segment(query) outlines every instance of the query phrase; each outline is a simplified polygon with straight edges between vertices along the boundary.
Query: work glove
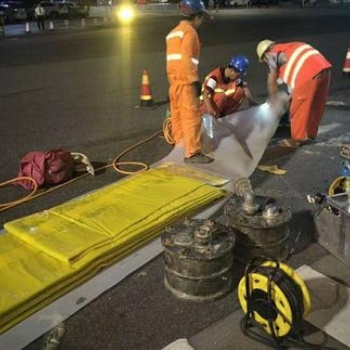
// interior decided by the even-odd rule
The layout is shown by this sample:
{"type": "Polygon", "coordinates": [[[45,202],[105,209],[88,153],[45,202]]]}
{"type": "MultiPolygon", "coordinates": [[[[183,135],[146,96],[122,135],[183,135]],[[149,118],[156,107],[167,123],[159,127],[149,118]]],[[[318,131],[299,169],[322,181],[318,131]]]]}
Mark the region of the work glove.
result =
{"type": "Polygon", "coordinates": [[[195,92],[199,98],[201,95],[201,88],[202,86],[200,82],[199,81],[195,81],[197,82],[192,83],[193,88],[194,86],[195,92]]]}

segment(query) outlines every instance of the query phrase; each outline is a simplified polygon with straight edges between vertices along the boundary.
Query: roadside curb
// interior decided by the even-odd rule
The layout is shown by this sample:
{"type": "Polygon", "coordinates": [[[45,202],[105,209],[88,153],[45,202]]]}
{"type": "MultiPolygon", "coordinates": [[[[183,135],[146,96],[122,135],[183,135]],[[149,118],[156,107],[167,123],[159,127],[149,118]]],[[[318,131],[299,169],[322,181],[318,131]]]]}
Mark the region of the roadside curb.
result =
{"type": "Polygon", "coordinates": [[[69,33],[94,29],[99,28],[113,27],[118,24],[113,21],[107,21],[103,18],[94,17],[96,18],[90,17],[83,22],[76,20],[71,20],[68,25],[62,20],[50,21],[46,21],[46,29],[40,32],[37,28],[36,22],[27,22],[22,24],[10,25],[4,25],[4,32],[0,36],[0,40],[25,36],[28,37],[41,35],[40,36],[46,35],[45,36],[58,34],[69,33]],[[26,30],[28,27],[27,23],[29,23],[30,33],[26,30]],[[51,29],[51,23],[53,24],[51,29]]]}

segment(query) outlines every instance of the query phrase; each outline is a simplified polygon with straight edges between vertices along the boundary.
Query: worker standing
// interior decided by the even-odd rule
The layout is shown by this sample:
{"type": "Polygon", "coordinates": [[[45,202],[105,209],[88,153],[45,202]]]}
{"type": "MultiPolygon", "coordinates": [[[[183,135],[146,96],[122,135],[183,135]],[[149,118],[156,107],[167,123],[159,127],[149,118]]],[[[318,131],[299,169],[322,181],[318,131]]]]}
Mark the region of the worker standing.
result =
{"type": "Polygon", "coordinates": [[[209,114],[217,118],[232,114],[238,110],[245,98],[247,99],[250,105],[255,105],[252,95],[244,78],[245,78],[249,65],[249,61],[245,55],[238,55],[231,58],[231,59],[227,66],[222,66],[217,68],[207,75],[202,86],[202,94],[203,102],[201,108],[202,114],[209,114]]]}
{"type": "Polygon", "coordinates": [[[37,25],[39,30],[45,30],[45,10],[41,4],[39,2],[35,8],[35,16],[37,21],[37,25]]]}
{"type": "Polygon", "coordinates": [[[214,159],[202,153],[201,140],[201,119],[200,103],[201,85],[198,72],[200,49],[199,38],[196,30],[202,23],[207,13],[203,4],[200,0],[182,0],[179,5],[180,11],[183,18],[179,23],[166,37],[166,59],[167,63],[166,67],[168,80],[170,85],[169,89],[170,109],[171,114],[172,136],[176,144],[178,144],[183,141],[185,149],[185,163],[210,163],[214,159]]]}
{"type": "Polygon", "coordinates": [[[273,97],[278,91],[278,83],[282,82],[287,85],[288,91],[291,96],[291,100],[289,108],[289,115],[291,126],[291,138],[279,141],[279,146],[290,147],[297,147],[311,142],[316,138],[318,130],[328,97],[331,74],[330,70],[332,66],[322,54],[310,45],[302,42],[277,43],[267,39],[260,42],[257,47],[257,54],[260,61],[267,63],[269,70],[267,81],[267,89],[270,97],[273,97]]]}

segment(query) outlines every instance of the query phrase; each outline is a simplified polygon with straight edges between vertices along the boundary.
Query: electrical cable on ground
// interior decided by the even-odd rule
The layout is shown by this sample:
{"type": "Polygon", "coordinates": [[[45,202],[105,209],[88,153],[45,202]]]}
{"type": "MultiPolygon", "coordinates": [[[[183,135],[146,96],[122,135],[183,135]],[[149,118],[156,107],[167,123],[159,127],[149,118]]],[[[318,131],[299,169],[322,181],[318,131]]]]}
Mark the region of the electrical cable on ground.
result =
{"type": "MultiPolygon", "coordinates": [[[[96,169],[95,168],[95,173],[97,173],[104,169],[112,167],[116,171],[119,173],[128,175],[145,171],[149,169],[149,165],[143,162],[127,161],[119,161],[121,157],[122,157],[127,153],[145,143],[149,142],[157,136],[163,133],[166,141],[171,144],[171,132],[169,126],[169,122],[165,123],[165,121],[163,125],[163,130],[158,131],[147,138],[131,146],[126,149],[115,158],[111,163],[96,169]],[[124,166],[141,167],[141,169],[132,171],[124,170],[120,167],[126,167],[124,166]]],[[[28,180],[33,182],[34,186],[33,190],[28,194],[24,197],[7,203],[0,204],[0,212],[7,210],[16,206],[22,204],[45,194],[52,192],[61,188],[71,183],[90,175],[88,172],[83,174],[65,182],[61,184],[56,185],[42,192],[38,193],[39,186],[33,178],[29,177],[19,177],[0,183],[0,188],[5,187],[18,181],[23,180],[28,180]]]]}

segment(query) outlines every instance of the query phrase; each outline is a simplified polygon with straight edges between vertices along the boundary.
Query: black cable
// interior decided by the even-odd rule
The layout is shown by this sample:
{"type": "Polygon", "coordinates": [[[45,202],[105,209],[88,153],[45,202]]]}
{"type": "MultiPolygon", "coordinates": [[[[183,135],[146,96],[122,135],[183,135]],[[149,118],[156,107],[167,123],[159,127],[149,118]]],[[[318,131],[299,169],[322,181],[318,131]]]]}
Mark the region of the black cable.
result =
{"type": "Polygon", "coordinates": [[[241,328],[245,334],[270,346],[279,349],[285,349],[284,337],[278,337],[274,325],[274,320],[280,312],[274,303],[272,295],[273,283],[279,286],[281,290],[285,295],[290,304],[292,315],[292,322],[291,329],[299,329],[301,325],[299,320],[302,320],[303,310],[303,305],[302,292],[299,286],[296,286],[293,280],[279,268],[279,264],[277,260],[266,257],[259,257],[252,260],[247,266],[245,270],[246,302],[247,300],[247,314],[241,323],[241,328]],[[249,279],[249,273],[257,273],[267,277],[268,281],[267,292],[258,299],[256,290],[250,291],[249,279]],[[266,317],[271,334],[270,336],[258,334],[250,329],[248,331],[248,326],[252,326],[254,321],[254,325],[258,324],[260,329],[263,329],[262,325],[255,321],[254,316],[254,310],[260,314],[263,313],[262,317],[266,317]],[[270,261],[274,262],[274,267],[261,266],[261,264],[256,264],[260,261],[270,261]],[[301,300],[302,311],[297,308],[301,300]],[[267,294],[267,306],[265,296],[267,294]],[[293,293],[297,295],[295,299],[293,293]],[[267,311],[264,312],[265,305],[267,311]]]}
{"type": "MultiPolygon", "coordinates": [[[[250,273],[258,272],[257,270],[261,263],[267,261],[271,261],[275,263],[275,267],[278,267],[279,265],[277,260],[265,256],[261,256],[253,259],[249,262],[245,269],[245,280],[246,292],[247,312],[246,316],[242,319],[241,324],[241,328],[244,334],[269,346],[279,349],[283,349],[279,344],[278,338],[274,332],[272,321],[269,321],[269,325],[271,332],[273,332],[272,338],[273,342],[271,340],[268,336],[257,333],[251,329],[254,325],[263,330],[263,334],[266,332],[262,325],[255,320],[254,315],[254,306],[260,305],[265,300],[263,299],[258,300],[255,295],[253,303],[252,294],[250,290],[250,279],[249,277],[250,273]]],[[[271,302],[271,292],[270,294],[270,304],[271,302]]],[[[269,320],[273,316],[270,314],[269,320]]]]}
{"type": "Polygon", "coordinates": [[[258,272],[267,277],[274,273],[274,278],[272,279],[278,286],[286,297],[290,301],[290,305],[292,312],[293,318],[291,326],[298,329],[300,328],[302,322],[304,311],[303,293],[300,286],[294,282],[292,278],[281,269],[276,270],[276,269],[269,267],[259,267],[258,272]]]}
{"type": "Polygon", "coordinates": [[[256,257],[246,265],[244,276],[245,280],[247,309],[247,313],[241,320],[240,324],[242,332],[247,336],[264,344],[279,350],[285,349],[291,346],[292,344],[301,349],[313,349],[336,350],[330,347],[316,345],[305,341],[302,332],[304,309],[304,301],[302,288],[285,271],[281,269],[278,260],[267,257],[256,257]],[[291,322],[280,312],[273,299],[272,293],[273,289],[273,283],[278,287],[288,301],[291,311],[291,322]],[[260,274],[268,279],[267,293],[259,289],[251,291],[250,284],[250,273],[255,273],[260,274]],[[275,331],[274,321],[279,314],[284,321],[289,323],[290,331],[285,335],[279,338],[275,331]],[[266,329],[258,322],[254,319],[254,312],[260,313],[258,314],[267,320],[271,335],[266,334],[266,329]],[[274,262],[274,266],[262,266],[262,262],[270,261],[274,262]],[[262,335],[253,330],[254,326],[262,332],[262,335]],[[266,306],[266,310],[262,309],[266,306]]]}

